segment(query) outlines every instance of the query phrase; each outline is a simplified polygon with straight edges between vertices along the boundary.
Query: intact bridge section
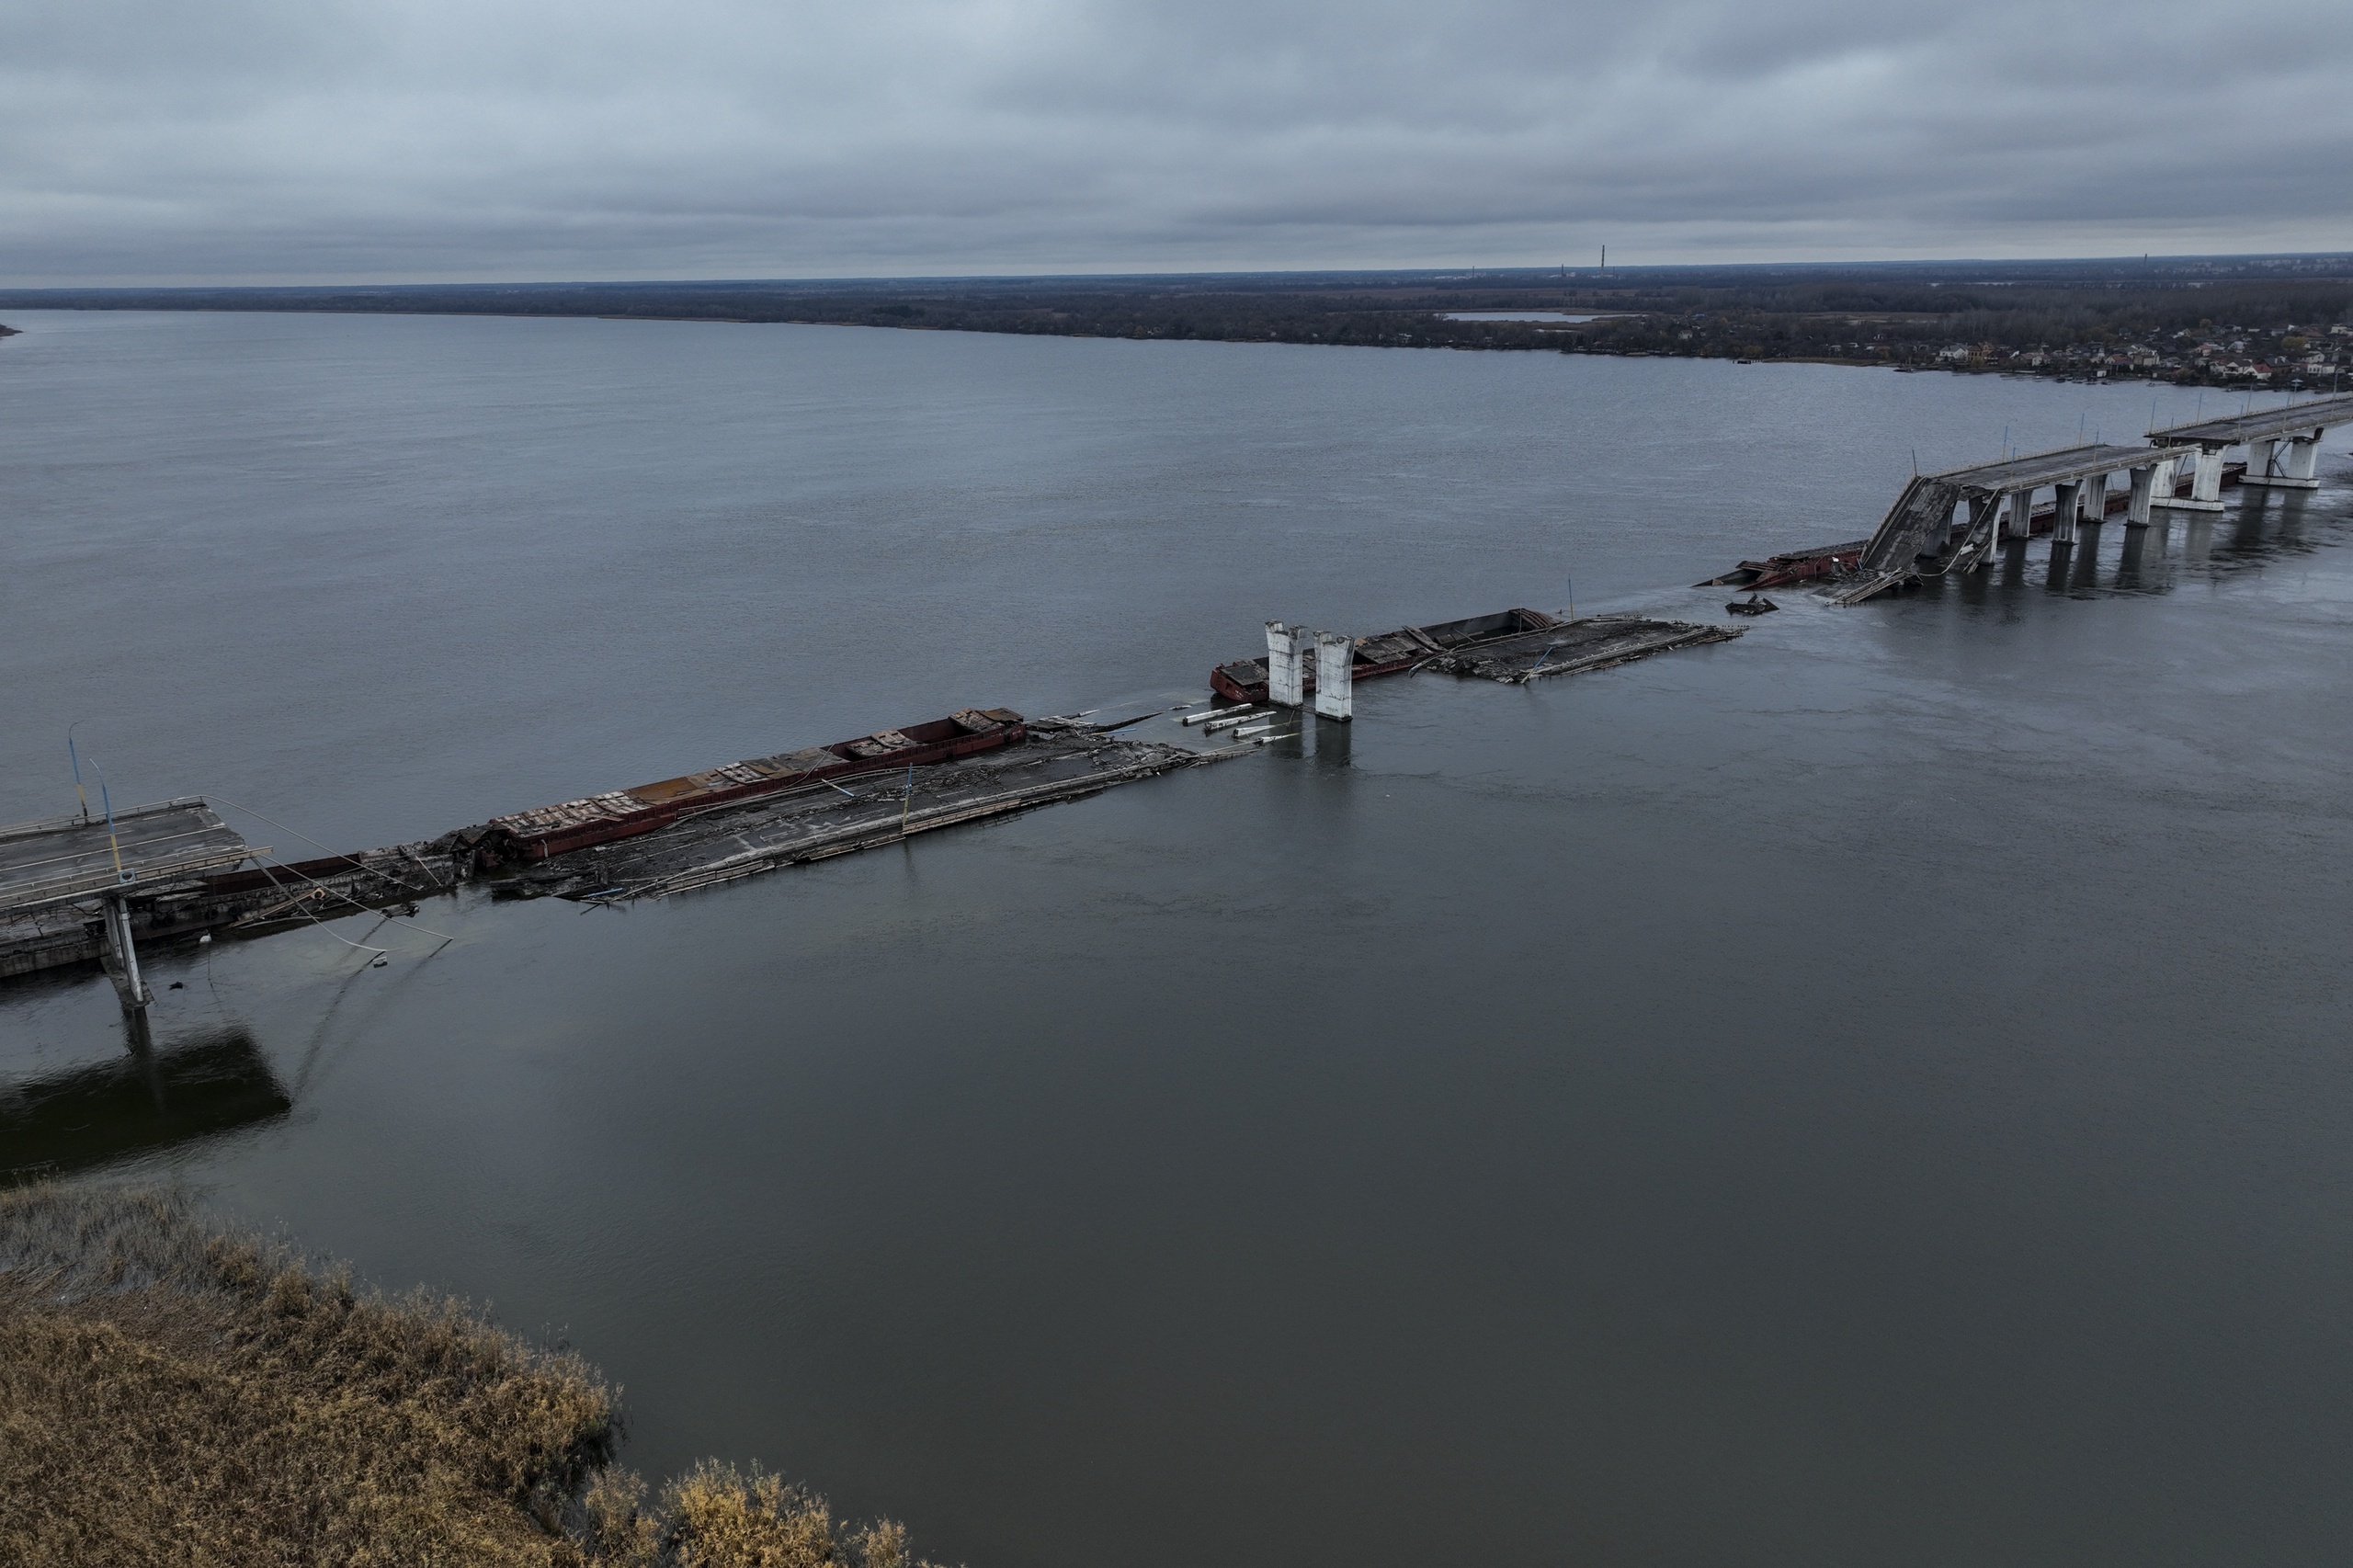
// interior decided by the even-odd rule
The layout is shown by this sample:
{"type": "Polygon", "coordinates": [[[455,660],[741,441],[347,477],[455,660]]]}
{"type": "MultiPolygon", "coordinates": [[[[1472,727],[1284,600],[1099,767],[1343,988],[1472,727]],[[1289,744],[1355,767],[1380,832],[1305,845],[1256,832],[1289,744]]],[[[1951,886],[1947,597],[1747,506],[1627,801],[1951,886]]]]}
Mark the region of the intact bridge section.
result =
{"type": "Polygon", "coordinates": [[[2219,512],[2225,481],[2292,489],[2315,489],[2318,446],[2328,428],[2353,423],[2353,393],[2152,431],[2143,448],[2094,443],[1913,477],[1862,551],[1852,575],[1825,592],[1836,604],[1854,605],[1910,582],[1982,567],[2003,540],[2025,541],[2034,530],[2037,494],[2052,492],[2050,533],[2054,546],[2073,546],[2081,521],[2099,521],[2109,513],[2111,481],[2126,475],[2125,520],[2130,527],[2147,527],[2156,508],[2219,512]],[[2233,446],[2246,449],[2243,473],[2224,460],[2233,446]]]}

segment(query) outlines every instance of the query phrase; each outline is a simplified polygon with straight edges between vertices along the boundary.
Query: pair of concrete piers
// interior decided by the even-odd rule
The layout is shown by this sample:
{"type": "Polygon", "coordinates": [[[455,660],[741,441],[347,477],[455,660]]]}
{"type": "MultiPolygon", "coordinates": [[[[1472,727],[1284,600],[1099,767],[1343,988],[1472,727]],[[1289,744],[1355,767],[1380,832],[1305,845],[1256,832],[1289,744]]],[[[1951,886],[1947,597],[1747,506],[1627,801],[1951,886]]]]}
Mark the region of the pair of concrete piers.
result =
{"type": "Polygon", "coordinates": [[[1314,710],[1318,717],[1349,722],[1353,715],[1353,666],[1356,641],[1347,635],[1291,626],[1279,620],[1267,621],[1269,703],[1296,710],[1305,706],[1305,662],[1312,650],[1315,671],[1314,710]]]}
{"type": "MultiPolygon", "coordinates": [[[[2295,489],[2318,489],[2317,462],[2322,432],[2316,430],[2308,435],[2298,435],[2281,438],[2250,439],[2246,444],[2248,462],[2241,484],[2295,489]]],[[[2218,449],[2211,460],[2219,476],[2221,457],[2218,449]]]]}

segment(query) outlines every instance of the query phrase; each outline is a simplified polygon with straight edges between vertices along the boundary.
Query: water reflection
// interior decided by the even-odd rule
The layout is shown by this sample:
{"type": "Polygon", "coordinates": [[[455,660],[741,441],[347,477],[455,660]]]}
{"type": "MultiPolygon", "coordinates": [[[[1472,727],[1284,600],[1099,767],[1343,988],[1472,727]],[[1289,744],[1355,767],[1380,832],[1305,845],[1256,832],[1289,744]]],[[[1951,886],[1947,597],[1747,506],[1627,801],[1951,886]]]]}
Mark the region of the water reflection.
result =
{"type": "Polygon", "coordinates": [[[2185,533],[2183,554],[2184,565],[2202,566],[2211,559],[2213,527],[2210,514],[2196,514],[2191,517],[2185,533]]]}
{"type": "Polygon", "coordinates": [[[1995,585],[1989,570],[1972,569],[1961,574],[1959,579],[1961,602],[1973,607],[1982,607],[1990,603],[1995,585]]]}
{"type": "Polygon", "coordinates": [[[1352,763],[1354,723],[1319,719],[1314,725],[1314,760],[1319,766],[1347,767],[1352,763]]]}
{"type": "Polygon", "coordinates": [[[2259,489],[2244,494],[2225,543],[2207,545],[2208,557],[2220,568],[2226,571],[2258,565],[2282,557],[2306,554],[2323,543],[2333,521],[2341,527],[2342,519],[2311,506],[2305,494],[2292,491],[2275,495],[2259,489]]]}
{"type": "Polygon", "coordinates": [[[2069,572],[2075,550],[2075,546],[2055,541],[2050,547],[2045,586],[2048,591],[2060,594],[2067,593],[2069,572]]]}
{"type": "Polygon", "coordinates": [[[2126,527],[2120,558],[2112,584],[2118,592],[2163,592],[2171,586],[2170,562],[2167,558],[2167,530],[2164,523],[2126,527]]]}
{"type": "Polygon", "coordinates": [[[134,1037],[132,1051],[108,1061],[0,1085],[0,1180],[72,1171],[282,1117],[292,1106],[252,1035],[242,1028],[229,1028],[157,1049],[134,1037]]]}
{"type": "Polygon", "coordinates": [[[2079,541],[2075,553],[2071,584],[2073,591],[2078,594],[2088,594],[2097,590],[2098,558],[2103,525],[2087,519],[2081,526],[2079,541]]]}

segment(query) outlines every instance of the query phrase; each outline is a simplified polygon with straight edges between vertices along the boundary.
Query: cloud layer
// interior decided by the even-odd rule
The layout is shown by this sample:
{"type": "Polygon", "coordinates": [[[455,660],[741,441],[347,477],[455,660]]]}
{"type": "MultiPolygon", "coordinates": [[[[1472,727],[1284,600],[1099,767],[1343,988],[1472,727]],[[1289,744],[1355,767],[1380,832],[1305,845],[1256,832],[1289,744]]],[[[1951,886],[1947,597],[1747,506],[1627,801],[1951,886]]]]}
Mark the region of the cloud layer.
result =
{"type": "Polygon", "coordinates": [[[1697,0],[1646,5],[1188,0],[869,0],[864,4],[498,0],[18,0],[0,21],[0,282],[47,283],[738,277],[1546,263],[1586,259],[1604,242],[1624,261],[2216,252],[2353,248],[2353,36],[2336,0],[2284,0],[2250,17],[2208,3],[1899,5],[1796,0],[1777,8],[1697,0]]]}

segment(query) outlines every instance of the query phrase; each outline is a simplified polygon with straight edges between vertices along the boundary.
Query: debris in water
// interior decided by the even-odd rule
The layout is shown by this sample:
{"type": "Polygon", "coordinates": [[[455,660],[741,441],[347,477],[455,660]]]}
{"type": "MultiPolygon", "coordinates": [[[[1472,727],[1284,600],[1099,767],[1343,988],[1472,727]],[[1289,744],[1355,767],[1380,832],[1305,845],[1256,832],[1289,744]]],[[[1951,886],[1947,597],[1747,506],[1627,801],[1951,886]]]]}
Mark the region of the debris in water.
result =
{"type": "Polygon", "coordinates": [[[1759,561],[1745,561],[1731,571],[1694,585],[1699,586],[1725,585],[1755,589],[1784,585],[1815,579],[1844,576],[1856,572],[1868,540],[1779,553],[1759,561]]]}

